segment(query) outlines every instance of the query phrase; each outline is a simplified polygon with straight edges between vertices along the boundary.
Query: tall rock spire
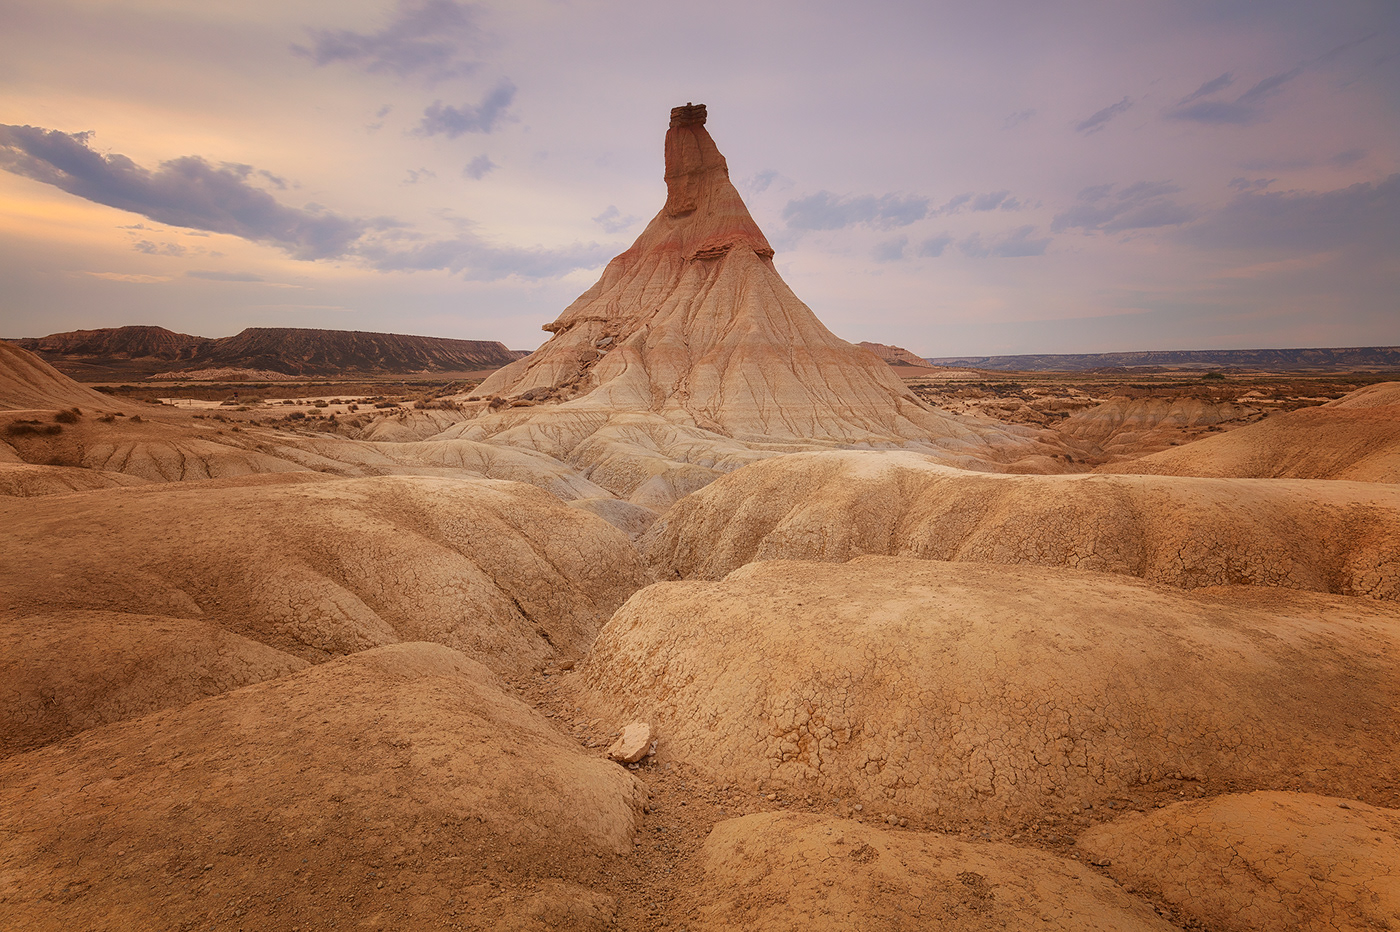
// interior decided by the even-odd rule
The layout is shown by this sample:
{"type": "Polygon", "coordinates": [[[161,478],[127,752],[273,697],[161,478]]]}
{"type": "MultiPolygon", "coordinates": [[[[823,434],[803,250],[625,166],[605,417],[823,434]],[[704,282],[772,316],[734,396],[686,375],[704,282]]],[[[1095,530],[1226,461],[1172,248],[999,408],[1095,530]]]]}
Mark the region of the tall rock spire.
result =
{"type": "Polygon", "coordinates": [[[925,408],[878,357],[833,335],[791,291],[772,265],[774,252],[729,179],[727,163],[707,131],[705,105],[674,107],[665,140],[667,202],[630,248],[610,261],[598,282],[544,328],[553,335],[537,352],[496,372],[471,394],[476,398],[500,398],[511,404],[558,405],[561,409],[645,412],[743,440],[810,440],[843,443],[941,439],[969,432],[948,416],[925,408]]]}

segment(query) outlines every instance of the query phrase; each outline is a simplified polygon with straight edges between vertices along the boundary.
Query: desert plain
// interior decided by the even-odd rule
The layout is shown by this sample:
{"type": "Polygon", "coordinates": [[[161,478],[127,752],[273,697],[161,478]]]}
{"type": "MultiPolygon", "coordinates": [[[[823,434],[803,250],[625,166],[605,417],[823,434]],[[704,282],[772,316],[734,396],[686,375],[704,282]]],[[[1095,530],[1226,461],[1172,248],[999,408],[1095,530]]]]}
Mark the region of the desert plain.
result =
{"type": "Polygon", "coordinates": [[[424,389],[388,384],[215,384],[207,355],[202,375],[95,391],[12,343],[0,350],[0,929],[71,929],[1280,930],[1400,930],[1400,382],[1384,372],[1011,374],[931,366],[897,348],[838,340],[782,281],[696,105],[676,108],[665,136],[667,201],[639,238],[553,323],[544,346],[495,370],[424,389]]]}

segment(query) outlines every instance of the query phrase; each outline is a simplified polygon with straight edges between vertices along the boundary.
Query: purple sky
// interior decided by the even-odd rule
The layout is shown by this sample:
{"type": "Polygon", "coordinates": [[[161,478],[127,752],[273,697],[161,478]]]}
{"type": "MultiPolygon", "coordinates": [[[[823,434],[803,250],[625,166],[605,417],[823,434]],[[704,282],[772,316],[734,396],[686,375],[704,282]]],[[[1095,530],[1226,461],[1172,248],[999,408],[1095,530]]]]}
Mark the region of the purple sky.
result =
{"type": "Polygon", "coordinates": [[[1385,2],[1258,2],[712,3],[248,0],[0,0],[0,336],[143,323],[214,337],[253,325],[323,327],[494,339],[525,350],[663,204],[662,142],[670,106],[707,103],[710,128],[793,290],[842,338],[901,344],[923,355],[1400,344],[1400,3],[1385,2]]]}

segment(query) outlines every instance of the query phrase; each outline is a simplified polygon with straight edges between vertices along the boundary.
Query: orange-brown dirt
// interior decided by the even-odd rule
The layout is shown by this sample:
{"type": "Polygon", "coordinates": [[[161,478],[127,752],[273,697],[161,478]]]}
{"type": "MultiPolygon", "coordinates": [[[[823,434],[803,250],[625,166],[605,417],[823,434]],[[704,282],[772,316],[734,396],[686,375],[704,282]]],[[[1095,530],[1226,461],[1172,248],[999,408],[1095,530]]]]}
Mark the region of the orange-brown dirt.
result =
{"type": "Polygon", "coordinates": [[[719,823],[701,851],[706,880],[695,930],[746,929],[755,932],[792,932],[858,929],[875,931],[929,928],[959,932],[993,932],[997,930],[1059,930],[1070,932],[1167,932],[1173,928],[1144,903],[1073,860],[1008,844],[957,840],[931,833],[886,831],[844,819],[788,813],[755,815],[719,823]]]}
{"type": "Polygon", "coordinates": [[[1258,792],[1176,804],[1148,815],[1134,815],[1090,829],[1079,840],[1079,849],[1116,879],[1169,901],[1206,928],[1223,932],[1279,932],[1305,927],[1356,932],[1392,928],[1400,909],[1400,809],[1375,807],[1352,800],[1302,793],[1258,792]]]}
{"type": "Polygon", "coordinates": [[[36,615],[0,614],[0,757],[50,744],[82,731],[164,709],[180,707],[198,699],[303,669],[308,662],[199,620],[93,611],[68,611],[36,615]]]}

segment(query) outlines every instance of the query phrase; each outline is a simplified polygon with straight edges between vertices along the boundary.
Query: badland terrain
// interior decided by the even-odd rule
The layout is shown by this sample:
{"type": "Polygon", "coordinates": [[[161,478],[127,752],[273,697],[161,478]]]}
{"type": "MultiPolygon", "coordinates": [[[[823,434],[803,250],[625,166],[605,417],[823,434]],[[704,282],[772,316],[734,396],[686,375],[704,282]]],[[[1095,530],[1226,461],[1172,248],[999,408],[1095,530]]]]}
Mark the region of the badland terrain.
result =
{"type": "MultiPolygon", "coordinates": [[[[0,928],[31,929],[1297,930],[1400,928],[1400,380],[1367,367],[1023,371],[933,365],[895,347],[838,340],[785,285],[695,105],[674,109],[665,141],[667,202],[629,250],[551,324],[541,348],[478,377],[456,369],[374,367],[364,346],[332,360],[289,332],[276,353],[223,357],[146,330],[123,359],[164,358],[176,379],[148,381],[115,364],[81,384],[14,342],[0,346],[0,928]],[[296,373],[254,362],[300,355],[296,373]]],[[[117,360],[114,343],[77,337],[47,352],[117,360]]]]}

